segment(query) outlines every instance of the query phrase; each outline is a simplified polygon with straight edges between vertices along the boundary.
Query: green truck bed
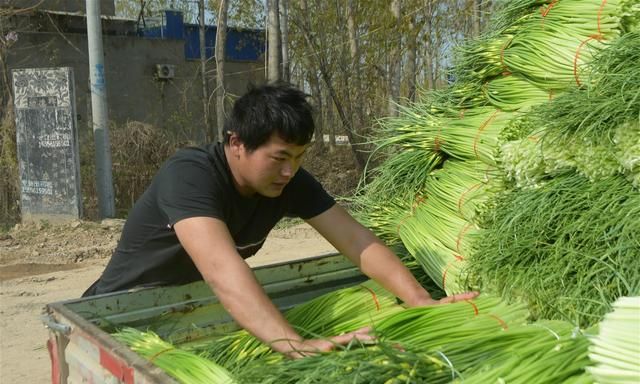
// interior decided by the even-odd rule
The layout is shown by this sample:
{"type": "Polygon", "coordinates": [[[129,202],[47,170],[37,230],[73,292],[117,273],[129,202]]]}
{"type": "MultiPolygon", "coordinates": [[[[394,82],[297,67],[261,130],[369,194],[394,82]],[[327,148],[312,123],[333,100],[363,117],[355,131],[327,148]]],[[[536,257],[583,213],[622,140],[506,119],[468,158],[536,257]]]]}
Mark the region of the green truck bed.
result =
{"type": "MultiPolygon", "coordinates": [[[[110,332],[120,327],[129,326],[144,330],[151,330],[165,338],[170,336],[173,342],[180,343],[200,340],[220,332],[236,329],[236,325],[203,281],[182,286],[151,288],[119,292],[47,304],[44,310],[43,321],[51,332],[47,343],[52,365],[52,383],[174,383],[173,379],[144,359],[110,336],[110,332]]],[[[332,290],[357,284],[366,279],[352,263],[339,254],[328,254],[302,260],[264,266],[253,269],[255,274],[267,293],[281,310],[285,310],[332,290]]]]}

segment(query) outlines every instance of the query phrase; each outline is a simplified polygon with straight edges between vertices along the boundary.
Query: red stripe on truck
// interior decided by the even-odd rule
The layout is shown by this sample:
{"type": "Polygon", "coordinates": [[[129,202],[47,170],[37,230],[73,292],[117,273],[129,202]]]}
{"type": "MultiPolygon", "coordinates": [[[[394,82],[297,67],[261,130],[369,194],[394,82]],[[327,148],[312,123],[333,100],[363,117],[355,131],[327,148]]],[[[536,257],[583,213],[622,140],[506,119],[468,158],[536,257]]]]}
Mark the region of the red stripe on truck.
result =
{"type": "Polygon", "coordinates": [[[101,347],[100,348],[100,364],[112,374],[122,382],[126,384],[134,384],[134,372],[133,368],[129,366],[125,363],[108,352],[101,347]]]}
{"type": "Polygon", "coordinates": [[[59,361],[58,354],[57,343],[54,336],[50,336],[50,337],[47,341],[47,348],[50,356],[51,364],[51,384],[60,384],[60,378],[59,361]]]}

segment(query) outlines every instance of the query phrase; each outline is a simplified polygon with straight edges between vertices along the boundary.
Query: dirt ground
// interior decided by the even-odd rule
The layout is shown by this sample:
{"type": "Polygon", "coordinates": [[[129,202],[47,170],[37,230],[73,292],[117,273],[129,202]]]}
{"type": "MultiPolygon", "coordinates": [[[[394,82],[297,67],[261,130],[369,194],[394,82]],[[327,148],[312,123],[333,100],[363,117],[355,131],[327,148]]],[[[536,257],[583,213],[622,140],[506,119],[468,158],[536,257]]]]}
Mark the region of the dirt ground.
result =
{"type": "MultiPolygon", "coordinates": [[[[49,332],[43,325],[40,318],[43,307],[48,303],[79,297],[86,288],[99,277],[119,237],[124,220],[107,220],[99,223],[82,221],[54,226],[41,223],[32,225],[19,225],[8,232],[0,234],[0,383],[50,383],[50,361],[45,345],[49,332]]],[[[318,255],[334,251],[333,247],[306,224],[299,224],[295,226],[273,230],[262,250],[255,256],[247,260],[251,266],[318,255]]]]}

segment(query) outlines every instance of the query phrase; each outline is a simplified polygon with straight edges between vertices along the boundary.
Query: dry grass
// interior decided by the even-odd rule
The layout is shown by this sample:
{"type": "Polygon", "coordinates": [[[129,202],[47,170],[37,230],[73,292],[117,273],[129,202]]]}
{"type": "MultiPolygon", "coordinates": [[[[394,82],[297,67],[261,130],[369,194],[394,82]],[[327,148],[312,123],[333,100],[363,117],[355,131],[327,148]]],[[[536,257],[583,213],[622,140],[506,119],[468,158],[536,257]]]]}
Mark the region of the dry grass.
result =
{"type": "MultiPolygon", "coordinates": [[[[131,121],[121,125],[111,124],[110,135],[113,168],[112,171],[117,217],[124,217],[149,184],[156,172],[165,160],[170,157],[177,149],[193,144],[188,142],[177,142],[166,132],[151,125],[135,121],[131,121]]],[[[84,217],[91,219],[97,219],[97,194],[95,184],[95,147],[92,137],[87,137],[81,145],[81,175],[84,217]]]]}

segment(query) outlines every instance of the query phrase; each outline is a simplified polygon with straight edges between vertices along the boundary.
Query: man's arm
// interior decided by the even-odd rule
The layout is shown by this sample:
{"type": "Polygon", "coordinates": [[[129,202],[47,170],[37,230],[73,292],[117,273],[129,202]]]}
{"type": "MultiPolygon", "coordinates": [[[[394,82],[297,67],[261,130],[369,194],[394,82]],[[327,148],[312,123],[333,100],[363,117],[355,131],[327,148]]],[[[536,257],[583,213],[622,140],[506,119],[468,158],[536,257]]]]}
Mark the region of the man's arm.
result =
{"type": "Polygon", "coordinates": [[[369,340],[366,329],[360,330],[326,340],[304,340],[290,325],[268,297],[256,279],[252,271],[236,250],[233,240],[225,223],[218,219],[207,217],[195,217],[181,220],[174,225],[178,238],[205,280],[210,286],[224,307],[239,325],[267,344],[273,349],[292,357],[305,356],[301,352],[328,351],[336,344],[346,344],[354,338],[369,340]]]}
{"type": "Polygon", "coordinates": [[[329,241],[337,250],[346,256],[358,266],[364,274],[381,284],[386,289],[398,297],[410,306],[417,306],[448,303],[477,297],[478,292],[470,292],[449,296],[439,300],[432,299],[430,295],[418,282],[411,273],[391,250],[369,230],[356,221],[353,217],[336,203],[332,208],[306,221],[329,241]]]}

